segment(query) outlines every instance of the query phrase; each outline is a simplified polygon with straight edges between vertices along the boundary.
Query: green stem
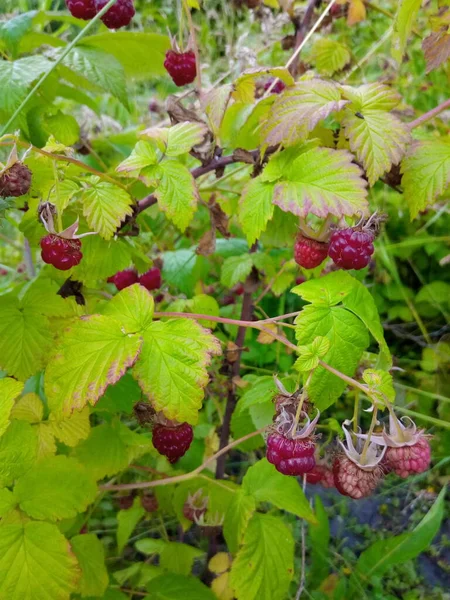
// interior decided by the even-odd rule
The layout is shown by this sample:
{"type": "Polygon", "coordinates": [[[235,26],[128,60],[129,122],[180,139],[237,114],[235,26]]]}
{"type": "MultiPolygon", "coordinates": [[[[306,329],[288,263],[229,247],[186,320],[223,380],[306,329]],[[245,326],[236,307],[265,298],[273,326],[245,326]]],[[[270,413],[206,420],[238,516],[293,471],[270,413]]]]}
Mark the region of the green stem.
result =
{"type": "Polygon", "coordinates": [[[296,432],[300,418],[301,413],[304,402],[307,396],[307,389],[310,383],[314,370],[309,372],[309,373],[301,394],[297,408],[293,426],[291,431],[292,435],[296,432]]]}
{"type": "Polygon", "coordinates": [[[361,456],[361,463],[362,465],[366,464],[366,457],[367,453],[370,443],[371,437],[373,433],[375,426],[377,422],[377,413],[378,409],[376,404],[374,404],[372,419],[370,427],[363,449],[361,456]]]}
{"type": "Polygon", "coordinates": [[[358,429],[359,421],[359,414],[360,398],[360,394],[359,390],[356,390],[355,393],[354,407],[353,420],[353,431],[356,433],[358,429]]]}
{"type": "Polygon", "coordinates": [[[65,49],[57,60],[55,61],[50,69],[40,77],[32,89],[13,114],[1,131],[0,136],[1,136],[7,132],[9,128],[14,122],[25,106],[54,70],[64,59],[75,46],[93,26],[109,9],[117,0],[110,0],[96,16],[90,21],[86,25],[74,39],[65,49]]]}

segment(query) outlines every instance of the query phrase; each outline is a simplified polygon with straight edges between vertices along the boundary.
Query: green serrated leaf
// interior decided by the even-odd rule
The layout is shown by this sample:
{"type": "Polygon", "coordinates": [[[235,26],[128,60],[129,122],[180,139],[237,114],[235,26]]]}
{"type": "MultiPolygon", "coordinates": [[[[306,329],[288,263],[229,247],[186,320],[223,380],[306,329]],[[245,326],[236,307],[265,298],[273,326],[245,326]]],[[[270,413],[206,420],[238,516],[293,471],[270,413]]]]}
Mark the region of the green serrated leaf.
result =
{"type": "Polygon", "coordinates": [[[5,488],[0,490],[0,517],[2,518],[6,516],[16,505],[17,501],[13,493],[13,492],[5,488]]]}
{"type": "Polygon", "coordinates": [[[45,387],[49,405],[54,413],[70,414],[74,409],[81,409],[88,403],[95,404],[108,386],[118,381],[128,368],[134,364],[139,353],[142,341],[139,336],[126,334],[119,323],[112,318],[102,315],[90,315],[75,322],[63,335],[58,348],[46,371],[45,380],[45,387]]]}
{"type": "Polygon", "coordinates": [[[245,254],[247,255],[234,256],[227,258],[222,265],[221,276],[220,280],[222,285],[229,289],[230,289],[239,282],[244,282],[247,277],[250,273],[253,267],[253,258],[251,254],[245,254]]]}
{"type": "Polygon", "coordinates": [[[362,84],[358,87],[344,86],[340,86],[344,98],[351,101],[353,109],[357,112],[372,111],[372,110],[389,111],[395,108],[401,102],[401,95],[394,89],[384,84],[378,83],[362,84]]]}
{"type": "Polygon", "coordinates": [[[287,595],[289,584],[293,576],[294,568],[293,562],[294,548],[294,542],[291,532],[285,524],[282,519],[264,514],[256,513],[251,519],[244,536],[244,542],[232,565],[230,577],[230,584],[238,600],[283,600],[287,595]]]}
{"type": "Polygon", "coordinates": [[[151,580],[148,585],[148,591],[147,600],[178,600],[182,598],[185,600],[217,600],[216,595],[207,587],[196,578],[177,574],[163,574],[151,580]]]}
{"type": "Polygon", "coordinates": [[[389,372],[375,369],[366,369],[362,375],[363,380],[369,387],[371,393],[379,398],[380,406],[384,408],[386,404],[384,399],[387,398],[392,403],[394,403],[396,394],[394,388],[392,375],[389,372]]]}
{"type": "Polygon", "coordinates": [[[13,16],[0,24],[0,45],[4,46],[9,49],[14,59],[16,57],[19,45],[22,38],[31,28],[36,11],[31,11],[13,16]]]}
{"type": "Polygon", "coordinates": [[[294,366],[298,371],[310,371],[319,365],[319,359],[326,355],[330,347],[330,342],[328,338],[318,336],[318,337],[314,339],[312,343],[304,346],[299,346],[298,349],[300,356],[295,363],[294,366]]]}
{"type": "MultiPolygon", "coordinates": [[[[38,395],[34,393],[29,393],[18,399],[11,412],[11,419],[23,420],[32,423],[38,423],[43,420],[44,408],[42,401],[38,395]]],[[[0,383],[0,395],[1,393],[1,385],[3,379],[0,383]]]]}
{"type": "Polygon", "coordinates": [[[196,209],[199,196],[195,181],[190,172],[183,164],[175,160],[160,162],[159,169],[159,175],[160,181],[155,193],[160,207],[166,214],[169,219],[183,232],[191,221],[196,209]]]}
{"type": "Polygon", "coordinates": [[[312,63],[320,74],[327,76],[331,76],[335,73],[342,70],[351,60],[351,54],[347,46],[334,40],[327,38],[321,38],[314,43],[311,50],[311,59],[312,63]]]}
{"type": "Polygon", "coordinates": [[[143,334],[144,342],[140,356],[134,368],[134,375],[155,409],[163,411],[167,418],[195,423],[204,394],[204,388],[209,379],[206,367],[210,364],[212,356],[221,353],[219,341],[194,321],[186,319],[171,319],[164,322],[153,322],[143,334]]]}
{"type": "Polygon", "coordinates": [[[256,501],[253,495],[242,489],[235,493],[226,513],[223,528],[223,532],[228,548],[231,553],[236,553],[242,543],[245,532],[249,522],[253,515],[256,509],[256,501]]]}
{"type": "Polygon", "coordinates": [[[118,227],[125,218],[133,214],[132,206],[133,202],[131,196],[124,190],[110,183],[101,180],[97,177],[91,177],[89,181],[90,186],[82,192],[81,199],[83,206],[83,213],[87,220],[89,227],[101,235],[104,239],[109,240],[113,237],[118,227]]]}
{"type": "Polygon", "coordinates": [[[122,552],[137,524],[145,516],[145,511],[142,506],[140,498],[136,497],[133,502],[133,506],[127,510],[122,510],[117,513],[118,528],[117,529],[117,542],[119,555],[122,552]]]}
{"type": "Polygon", "coordinates": [[[446,140],[438,140],[434,141],[428,141],[414,142],[401,166],[404,197],[409,206],[411,220],[430,205],[447,189],[450,182],[450,142],[446,140]]]}
{"type": "Polygon", "coordinates": [[[40,76],[52,67],[52,62],[42,56],[36,55],[18,59],[14,61],[0,60],[0,113],[4,112],[7,115],[12,114],[26,97],[28,86],[40,76]]]}
{"type": "Polygon", "coordinates": [[[275,467],[264,458],[249,468],[243,480],[242,489],[253,496],[257,502],[269,502],[273,504],[278,508],[292,513],[299,517],[314,523],[316,520],[313,512],[299,484],[295,479],[284,476],[275,469],[275,467]]]}
{"type": "MultiPolygon", "coordinates": [[[[219,317],[220,308],[216,299],[212,296],[205,294],[198,294],[190,300],[186,302],[185,310],[194,314],[204,314],[219,317]]],[[[217,326],[216,322],[203,319],[199,319],[198,322],[202,325],[210,329],[214,329],[217,326]]]]}
{"type": "Polygon", "coordinates": [[[244,72],[235,80],[234,85],[233,98],[238,102],[250,104],[254,101],[255,95],[256,81],[266,75],[282,80],[288,87],[294,85],[294,80],[288,69],[284,67],[258,67],[244,72]]]}
{"type": "Polygon", "coordinates": [[[127,173],[131,177],[137,177],[142,169],[149,166],[157,164],[157,155],[155,147],[151,143],[144,141],[139,141],[133,149],[129,157],[124,160],[117,166],[116,171],[120,173],[123,172],[127,173]]]}
{"type": "Polygon", "coordinates": [[[272,201],[274,188],[273,184],[262,181],[260,177],[256,177],[249,182],[243,190],[239,204],[238,217],[241,226],[249,245],[253,244],[260,235],[266,229],[268,221],[272,218],[275,206],[272,201]]]}
{"type": "Polygon", "coordinates": [[[410,35],[417,15],[422,4],[422,0],[400,0],[398,6],[394,21],[393,28],[392,44],[391,53],[394,59],[400,64],[402,60],[406,47],[409,35],[410,35]]]}
{"type": "Polygon", "coordinates": [[[226,84],[214,88],[205,94],[201,101],[202,108],[207,116],[210,127],[215,136],[218,137],[223,118],[230,99],[233,88],[232,84],[226,84]]]}
{"type": "Polygon", "coordinates": [[[85,439],[88,437],[90,430],[89,407],[86,407],[79,411],[74,411],[68,416],[63,416],[59,414],[50,414],[48,423],[51,429],[52,434],[61,442],[70,447],[76,446],[80,441],[85,439]]]}
{"type": "Polygon", "coordinates": [[[119,292],[107,305],[103,313],[112,317],[120,322],[126,333],[129,334],[141,333],[147,329],[152,322],[154,310],[154,302],[153,297],[148,290],[139,284],[134,284],[119,292]]]}
{"type": "Polygon", "coordinates": [[[319,123],[332,113],[340,111],[349,101],[342,100],[339,89],[335,84],[317,79],[297,83],[292,89],[285,90],[275,101],[271,108],[267,119],[263,124],[261,131],[262,140],[266,146],[276,145],[281,143],[285,146],[289,146],[306,139],[309,133],[319,123]]]}
{"type": "Polygon", "coordinates": [[[168,156],[175,157],[188,152],[195,146],[201,143],[205,137],[208,131],[208,129],[205,124],[198,122],[189,122],[184,122],[178,123],[168,129],[167,145],[165,153],[168,156]]]}
{"type": "Polygon", "coordinates": [[[0,528],[0,597],[11,600],[68,600],[76,589],[80,574],[76,558],[72,553],[68,542],[55,525],[49,523],[27,522],[28,523],[6,525],[0,528]]]}
{"type": "Polygon", "coordinates": [[[42,520],[56,521],[66,518],[70,518],[85,510],[90,503],[95,499],[97,492],[97,487],[87,470],[74,459],[63,456],[52,456],[42,460],[31,470],[17,480],[14,490],[15,495],[22,510],[35,519],[42,520]]]}
{"type": "Polygon", "coordinates": [[[89,473],[97,480],[102,479],[106,476],[111,476],[124,469],[128,464],[128,454],[126,445],[121,436],[118,428],[109,424],[102,424],[91,429],[89,437],[78,445],[75,449],[73,453],[76,459],[84,465],[89,473]]]}
{"type": "Polygon", "coordinates": [[[11,413],[14,406],[14,401],[22,392],[24,386],[23,382],[19,382],[14,379],[6,377],[7,378],[0,379],[0,437],[5,432],[8,427],[10,422],[10,418],[14,418],[11,413]]]}
{"type": "Polygon", "coordinates": [[[39,460],[46,457],[56,455],[56,444],[55,437],[52,430],[52,426],[46,422],[42,422],[35,425],[34,430],[37,436],[37,459],[39,460]]]}
{"type": "Polygon", "coordinates": [[[151,555],[156,554],[160,556],[160,566],[165,570],[182,575],[189,575],[191,571],[195,559],[203,555],[203,551],[187,544],[175,542],[169,542],[162,540],[156,540],[152,538],[145,538],[136,542],[136,548],[142,553],[151,555]]]}
{"type": "Polygon", "coordinates": [[[89,236],[83,240],[82,247],[83,259],[79,265],[72,270],[73,275],[73,279],[81,281],[87,285],[94,286],[98,285],[98,280],[105,280],[119,271],[127,268],[131,265],[132,261],[131,247],[122,238],[118,238],[107,241],[99,236],[89,236]]]}
{"type": "Polygon", "coordinates": [[[9,486],[16,479],[26,472],[34,463],[36,459],[37,447],[37,439],[36,434],[32,426],[28,423],[24,421],[12,421],[2,437],[0,439],[0,486],[9,486]]]}
{"type": "Polygon", "coordinates": [[[70,541],[71,546],[81,568],[81,578],[79,584],[79,591],[82,597],[93,596],[98,597],[102,597],[109,583],[109,577],[105,565],[105,554],[103,545],[96,535],[92,534],[84,534],[73,537],[70,541]]]}

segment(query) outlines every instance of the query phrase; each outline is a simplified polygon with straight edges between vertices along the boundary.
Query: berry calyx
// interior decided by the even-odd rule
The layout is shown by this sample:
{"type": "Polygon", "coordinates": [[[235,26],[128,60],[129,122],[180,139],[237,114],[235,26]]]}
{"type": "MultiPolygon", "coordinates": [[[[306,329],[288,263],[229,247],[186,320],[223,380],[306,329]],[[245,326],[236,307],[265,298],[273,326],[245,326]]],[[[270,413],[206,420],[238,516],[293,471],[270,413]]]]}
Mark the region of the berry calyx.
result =
{"type": "Polygon", "coordinates": [[[186,501],[183,506],[183,514],[187,520],[197,523],[199,521],[204,521],[203,517],[206,513],[209,502],[208,496],[203,496],[203,490],[199,489],[193,494],[189,493],[186,501]]]}
{"type": "Polygon", "coordinates": [[[331,237],[328,253],[336,265],[347,270],[351,269],[360,270],[368,265],[374,252],[373,240],[374,238],[372,232],[351,228],[347,228],[342,230],[338,230],[333,233],[331,237]]]}
{"type": "Polygon", "coordinates": [[[32,174],[30,169],[27,166],[20,162],[16,162],[4,170],[0,177],[0,197],[18,197],[28,193],[31,185],[31,178],[32,174]]]}
{"type": "Polygon", "coordinates": [[[306,269],[312,269],[320,265],[328,255],[328,243],[318,241],[307,237],[303,235],[299,235],[296,241],[294,249],[294,255],[296,263],[300,266],[306,269]]]}
{"type": "Polygon", "coordinates": [[[158,267],[153,267],[145,273],[139,277],[139,283],[149,291],[155,290],[160,288],[162,283],[161,271],[158,267]]]}
{"type": "Polygon", "coordinates": [[[156,450],[161,454],[167,457],[170,463],[174,463],[186,453],[192,443],[193,437],[193,431],[192,426],[185,422],[179,425],[173,426],[158,424],[153,427],[152,438],[153,444],[156,450]]]}
{"type": "Polygon", "coordinates": [[[275,466],[278,471],[283,474],[293,476],[297,476],[302,475],[312,470],[316,464],[314,455],[315,451],[315,445],[311,438],[307,438],[293,439],[279,433],[274,433],[269,436],[267,440],[267,451],[266,456],[268,461],[275,466]]]}
{"type": "Polygon", "coordinates": [[[134,269],[125,269],[125,270],[117,272],[114,276],[110,277],[107,281],[114,284],[119,291],[134,284],[139,282],[139,277],[137,271],[134,269]]]}
{"type": "Polygon", "coordinates": [[[81,19],[85,20],[89,20],[93,18],[97,13],[95,5],[95,0],[66,0],[66,5],[72,16],[81,19]]]}
{"type": "MultiPolygon", "coordinates": [[[[110,29],[118,29],[127,25],[130,23],[135,14],[135,8],[132,0],[117,0],[105,14],[101,18],[102,22],[110,29]]],[[[95,7],[97,13],[107,4],[108,0],[95,0],[95,7]]]]}
{"type": "Polygon", "coordinates": [[[383,469],[379,465],[369,468],[363,468],[345,455],[341,455],[335,459],[333,466],[334,483],[338,491],[343,495],[356,499],[360,499],[372,495],[377,486],[383,477],[383,469]]]}
{"type": "Polygon", "coordinates": [[[174,50],[169,50],[166,54],[164,64],[164,66],[171,77],[175,84],[179,87],[192,83],[195,79],[197,74],[195,54],[192,50],[185,52],[178,52],[174,50]]]}
{"type": "Polygon", "coordinates": [[[63,238],[55,234],[50,234],[41,239],[41,257],[44,262],[51,265],[60,270],[65,271],[79,264],[82,259],[82,254],[80,250],[82,242],[78,239],[69,239],[63,238]]]}

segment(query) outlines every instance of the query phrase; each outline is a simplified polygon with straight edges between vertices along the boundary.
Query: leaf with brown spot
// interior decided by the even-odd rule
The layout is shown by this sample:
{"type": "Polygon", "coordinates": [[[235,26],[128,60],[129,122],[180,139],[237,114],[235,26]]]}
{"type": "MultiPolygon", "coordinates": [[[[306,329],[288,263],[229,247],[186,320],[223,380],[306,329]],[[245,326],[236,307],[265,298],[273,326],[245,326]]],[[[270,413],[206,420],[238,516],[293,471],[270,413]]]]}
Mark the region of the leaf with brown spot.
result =
{"type": "Polygon", "coordinates": [[[450,35],[448,27],[442,27],[440,30],[433,32],[423,41],[422,46],[424,52],[427,65],[426,72],[428,73],[437,68],[447,60],[450,58],[450,35]]]}

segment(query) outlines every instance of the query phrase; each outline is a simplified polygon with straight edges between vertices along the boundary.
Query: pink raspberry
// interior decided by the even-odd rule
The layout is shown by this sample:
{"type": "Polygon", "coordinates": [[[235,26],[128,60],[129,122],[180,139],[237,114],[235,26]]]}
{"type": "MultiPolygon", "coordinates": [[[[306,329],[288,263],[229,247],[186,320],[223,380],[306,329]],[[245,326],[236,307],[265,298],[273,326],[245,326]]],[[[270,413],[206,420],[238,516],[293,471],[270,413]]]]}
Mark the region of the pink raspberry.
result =
{"type": "Polygon", "coordinates": [[[176,426],[169,426],[160,424],[156,424],[153,429],[152,436],[153,445],[159,453],[167,457],[170,463],[174,463],[186,453],[192,443],[193,437],[193,431],[192,426],[185,422],[176,426]]]}
{"type": "Polygon", "coordinates": [[[336,265],[347,270],[351,269],[360,270],[368,265],[374,252],[373,239],[373,234],[369,231],[356,230],[352,228],[346,228],[348,229],[338,230],[333,233],[331,237],[328,254],[336,265]]]}
{"type": "Polygon", "coordinates": [[[383,476],[383,469],[377,466],[372,468],[362,468],[347,457],[343,455],[335,459],[333,466],[334,483],[339,492],[354,499],[359,499],[370,496],[376,488],[383,476]]]}
{"type": "Polygon", "coordinates": [[[29,168],[21,162],[16,162],[4,172],[0,177],[0,197],[18,197],[27,194],[31,185],[31,178],[32,174],[29,168]]]}
{"type": "Polygon", "coordinates": [[[158,267],[153,267],[145,273],[139,277],[139,283],[149,291],[155,290],[160,288],[162,283],[161,271],[158,267]]]}
{"type": "Polygon", "coordinates": [[[195,53],[191,50],[183,53],[172,50],[168,50],[166,54],[164,66],[173,80],[175,84],[179,87],[192,83],[195,79],[197,75],[195,53]]]}
{"type": "MultiPolygon", "coordinates": [[[[110,29],[118,29],[127,25],[130,23],[135,14],[135,8],[132,0],[117,0],[105,14],[101,18],[102,22],[110,29]]],[[[95,5],[97,13],[107,4],[108,0],[95,0],[95,5]]]]}
{"type": "Polygon", "coordinates": [[[294,249],[294,255],[296,263],[303,268],[310,269],[317,267],[323,262],[328,255],[328,244],[307,237],[302,235],[299,235],[296,241],[294,249]]]}
{"type": "Polygon", "coordinates": [[[119,291],[134,284],[139,282],[139,277],[137,271],[134,269],[125,269],[125,270],[118,272],[107,280],[109,283],[113,283],[119,291]]]}
{"type": "MultiPolygon", "coordinates": [[[[282,80],[278,79],[275,84],[271,91],[272,94],[279,94],[283,92],[286,87],[285,83],[282,80]]],[[[264,90],[267,91],[270,87],[272,84],[275,78],[271,78],[266,82],[264,86],[264,90]]]]}
{"type": "Polygon", "coordinates": [[[429,443],[426,437],[420,437],[418,441],[413,445],[407,445],[399,447],[388,447],[383,460],[383,466],[386,466],[388,470],[394,472],[400,477],[405,478],[413,474],[422,473],[428,469],[431,459],[431,451],[429,443]]]}
{"type": "Polygon", "coordinates": [[[308,483],[313,484],[321,483],[322,487],[329,488],[335,487],[333,471],[325,465],[321,464],[317,464],[311,471],[307,473],[306,478],[308,483]]]}
{"type": "Polygon", "coordinates": [[[267,451],[266,456],[268,461],[275,466],[278,471],[286,475],[297,476],[302,475],[312,470],[316,464],[314,455],[315,449],[315,443],[309,438],[302,438],[296,439],[288,438],[279,433],[272,433],[267,440],[267,451]]]}
{"type": "Polygon", "coordinates": [[[66,239],[54,234],[50,234],[41,239],[41,257],[44,262],[51,265],[60,270],[65,271],[79,264],[82,258],[82,254],[80,250],[81,246],[81,241],[77,239],[66,239]]]}
{"type": "Polygon", "coordinates": [[[66,5],[71,14],[75,17],[81,19],[85,20],[89,20],[93,18],[97,13],[95,6],[95,0],[66,0],[66,5]]]}

